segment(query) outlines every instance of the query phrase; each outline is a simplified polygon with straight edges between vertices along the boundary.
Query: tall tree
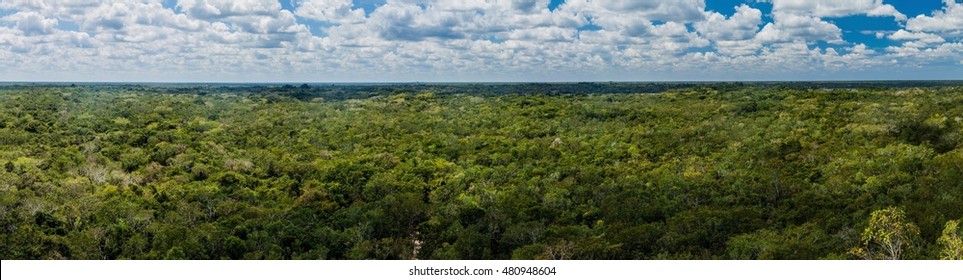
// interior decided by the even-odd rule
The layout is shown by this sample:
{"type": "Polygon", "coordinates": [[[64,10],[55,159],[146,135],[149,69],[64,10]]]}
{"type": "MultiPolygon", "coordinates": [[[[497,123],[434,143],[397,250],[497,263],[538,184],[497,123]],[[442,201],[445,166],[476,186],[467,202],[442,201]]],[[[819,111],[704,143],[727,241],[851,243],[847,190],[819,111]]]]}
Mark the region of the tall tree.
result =
{"type": "Polygon", "coordinates": [[[919,228],[914,224],[907,221],[906,214],[902,209],[894,207],[890,207],[881,210],[877,210],[871,213],[869,224],[864,230],[861,236],[862,246],[852,249],[851,253],[867,259],[881,259],[898,260],[903,257],[907,250],[911,249],[913,240],[919,238],[919,228]]]}
{"type": "Polygon", "coordinates": [[[946,223],[942,236],[938,240],[938,242],[943,248],[940,254],[940,258],[944,260],[963,260],[963,237],[961,232],[963,228],[959,227],[959,220],[951,220],[946,223]]]}

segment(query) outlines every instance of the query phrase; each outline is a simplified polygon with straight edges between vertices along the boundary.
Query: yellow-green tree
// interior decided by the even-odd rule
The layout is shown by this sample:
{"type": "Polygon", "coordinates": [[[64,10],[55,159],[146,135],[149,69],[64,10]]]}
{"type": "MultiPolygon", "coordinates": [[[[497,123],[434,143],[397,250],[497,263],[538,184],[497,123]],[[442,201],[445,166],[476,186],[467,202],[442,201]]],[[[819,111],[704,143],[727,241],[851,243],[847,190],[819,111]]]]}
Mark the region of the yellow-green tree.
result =
{"type": "Polygon", "coordinates": [[[871,213],[869,224],[864,230],[861,236],[862,246],[850,250],[850,253],[866,259],[881,259],[898,260],[902,258],[907,250],[912,248],[912,242],[919,237],[919,228],[914,224],[907,221],[905,212],[901,209],[893,207],[877,210],[871,213]]]}
{"type": "Polygon", "coordinates": [[[946,260],[963,260],[963,237],[961,237],[961,232],[963,229],[959,227],[959,220],[952,220],[947,222],[943,231],[942,236],[938,239],[938,243],[943,247],[939,258],[946,260]]]}

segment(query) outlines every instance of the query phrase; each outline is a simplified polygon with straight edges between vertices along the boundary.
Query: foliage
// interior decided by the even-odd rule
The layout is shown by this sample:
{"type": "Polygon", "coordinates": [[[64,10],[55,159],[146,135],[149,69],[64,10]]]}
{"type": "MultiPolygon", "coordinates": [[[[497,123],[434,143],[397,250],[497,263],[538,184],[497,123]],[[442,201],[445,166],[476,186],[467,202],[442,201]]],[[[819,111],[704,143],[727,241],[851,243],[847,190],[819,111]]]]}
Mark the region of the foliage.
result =
{"type": "Polygon", "coordinates": [[[959,227],[949,221],[963,215],[963,89],[949,81],[920,88],[885,84],[689,84],[625,83],[412,85],[160,85],[0,86],[0,243],[0,259],[732,259],[808,259],[843,258],[854,246],[873,256],[928,259],[958,258],[959,227]]]}
{"type": "Polygon", "coordinates": [[[952,220],[947,222],[943,231],[942,236],[938,239],[938,243],[942,246],[942,250],[940,254],[940,258],[946,260],[963,260],[963,228],[959,227],[959,220],[952,220]]]}
{"type": "Polygon", "coordinates": [[[904,211],[898,208],[891,207],[872,212],[869,220],[869,224],[864,230],[861,237],[864,247],[853,249],[854,254],[859,255],[867,259],[882,259],[899,260],[905,253],[907,249],[912,247],[912,243],[915,238],[918,238],[919,230],[917,226],[906,221],[906,215],[904,211]]]}

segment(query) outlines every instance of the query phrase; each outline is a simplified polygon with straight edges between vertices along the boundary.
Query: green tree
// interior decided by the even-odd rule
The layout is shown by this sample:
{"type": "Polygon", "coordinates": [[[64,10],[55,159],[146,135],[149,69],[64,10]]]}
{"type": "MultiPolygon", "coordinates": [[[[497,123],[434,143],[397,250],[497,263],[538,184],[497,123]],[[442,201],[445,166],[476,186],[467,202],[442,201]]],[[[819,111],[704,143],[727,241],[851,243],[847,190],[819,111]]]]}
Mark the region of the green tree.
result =
{"type": "Polygon", "coordinates": [[[943,248],[940,254],[940,258],[944,260],[963,260],[963,228],[959,227],[959,220],[952,220],[947,222],[943,231],[942,235],[938,240],[938,242],[943,248]]]}
{"type": "Polygon", "coordinates": [[[877,210],[871,213],[869,224],[864,230],[861,236],[862,247],[853,248],[850,253],[866,259],[881,259],[898,260],[905,256],[906,252],[913,247],[913,241],[919,237],[919,228],[914,224],[907,221],[906,214],[902,209],[894,207],[890,207],[881,210],[877,210]]]}

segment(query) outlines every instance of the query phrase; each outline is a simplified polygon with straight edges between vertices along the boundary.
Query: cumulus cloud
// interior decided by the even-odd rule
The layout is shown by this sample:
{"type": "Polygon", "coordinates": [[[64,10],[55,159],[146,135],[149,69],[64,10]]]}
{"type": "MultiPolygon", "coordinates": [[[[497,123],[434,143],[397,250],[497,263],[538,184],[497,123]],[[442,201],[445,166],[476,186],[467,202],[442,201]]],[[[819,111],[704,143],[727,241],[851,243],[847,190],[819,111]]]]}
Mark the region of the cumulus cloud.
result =
{"type": "Polygon", "coordinates": [[[730,41],[735,40],[745,40],[753,37],[759,29],[759,27],[762,22],[762,11],[752,8],[746,5],[741,5],[736,8],[736,13],[728,19],[720,13],[714,12],[707,12],[706,20],[695,24],[695,29],[708,38],[714,40],[730,41]]]}
{"type": "Polygon", "coordinates": [[[36,12],[19,12],[2,18],[3,21],[14,22],[17,29],[18,29],[24,34],[28,36],[51,34],[57,27],[58,23],[58,19],[49,19],[36,12]]]}
{"type": "Polygon", "coordinates": [[[24,11],[36,11],[50,16],[71,18],[83,15],[88,9],[102,5],[103,1],[91,0],[49,0],[45,1],[39,0],[5,0],[0,3],[0,8],[7,9],[12,9],[24,11]]]}
{"type": "Polygon", "coordinates": [[[463,38],[466,34],[457,30],[465,24],[466,19],[464,14],[447,11],[436,11],[431,8],[424,9],[416,5],[409,5],[389,3],[377,10],[372,14],[369,24],[381,38],[392,40],[402,40],[415,41],[427,38],[454,39],[463,38]]]}
{"type": "Polygon", "coordinates": [[[842,30],[834,24],[825,21],[817,17],[801,15],[781,13],[776,13],[774,23],[767,23],[760,32],[756,35],[756,39],[766,42],[811,41],[823,41],[839,43],[842,42],[842,30]]]}
{"type": "Polygon", "coordinates": [[[353,2],[350,0],[307,0],[300,1],[295,14],[301,17],[325,22],[338,23],[357,23],[363,21],[365,16],[364,10],[357,8],[353,8],[353,2]]]}
{"type": "Polygon", "coordinates": [[[766,24],[755,39],[765,42],[784,42],[796,40],[813,41],[824,41],[837,44],[844,43],[842,39],[842,30],[834,24],[823,19],[856,15],[879,16],[890,16],[899,21],[906,20],[906,16],[898,11],[891,5],[882,3],[882,0],[859,0],[847,1],[825,0],[767,0],[773,4],[773,14],[774,22],[766,24]]]}
{"type": "Polygon", "coordinates": [[[950,36],[958,37],[963,35],[963,4],[952,0],[944,0],[944,6],[943,10],[935,12],[932,16],[922,15],[909,19],[906,24],[906,29],[912,31],[937,32],[950,36]]]}
{"type": "Polygon", "coordinates": [[[788,75],[818,75],[887,68],[894,59],[916,67],[951,64],[961,59],[960,4],[947,0],[942,10],[907,19],[902,13],[878,0],[834,1],[772,0],[773,12],[767,16],[752,3],[738,5],[731,16],[707,9],[705,0],[568,0],[550,11],[549,0],[387,0],[372,9],[362,10],[355,0],[289,0],[294,9],[284,9],[278,0],[181,0],[174,3],[158,0],[2,0],[0,8],[0,77],[11,79],[38,77],[105,77],[109,79],[231,80],[236,81],[300,79],[307,80],[427,80],[428,76],[440,80],[587,79],[670,79],[684,77],[752,79],[788,75]],[[888,39],[891,46],[874,48],[843,40],[844,29],[832,23],[832,18],[854,15],[885,16],[906,23],[902,30],[872,30],[877,37],[888,39]]]}
{"type": "Polygon", "coordinates": [[[211,19],[218,19],[239,16],[249,16],[254,15],[269,16],[276,15],[280,9],[280,3],[275,0],[177,0],[177,7],[184,11],[188,15],[198,18],[211,19]]]}
{"type": "Polygon", "coordinates": [[[909,40],[917,41],[930,44],[937,43],[942,43],[946,41],[943,38],[935,35],[921,32],[908,32],[904,30],[900,30],[886,37],[892,40],[904,41],[909,40]]]}
{"type": "Polygon", "coordinates": [[[898,20],[906,20],[906,16],[895,9],[892,5],[886,4],[882,4],[883,0],[851,0],[847,1],[829,0],[769,0],[773,5],[773,11],[776,13],[789,13],[794,14],[809,15],[817,17],[842,17],[852,15],[887,16],[891,16],[898,20]]]}
{"type": "Polygon", "coordinates": [[[608,14],[637,15],[649,20],[690,22],[700,20],[704,17],[705,4],[705,0],[683,0],[671,1],[649,0],[570,0],[565,3],[566,8],[571,8],[580,9],[592,14],[604,15],[608,14]]]}
{"type": "Polygon", "coordinates": [[[279,2],[275,0],[179,0],[176,5],[189,17],[213,23],[223,23],[228,25],[229,29],[251,33],[269,34],[284,33],[296,33],[304,30],[305,26],[298,24],[293,13],[287,10],[282,10],[279,2]]]}
{"type": "MultiPolygon", "coordinates": [[[[897,58],[903,63],[917,66],[942,61],[952,61],[963,57],[963,43],[946,43],[940,44],[935,47],[929,47],[922,43],[910,41],[912,42],[906,42],[900,46],[891,46],[886,48],[887,57],[897,58]]],[[[958,68],[956,71],[959,72],[958,68]]]]}
{"type": "MultiPolygon", "coordinates": [[[[890,59],[904,65],[919,67],[934,63],[945,63],[963,57],[963,44],[959,40],[963,35],[963,3],[959,3],[952,0],[943,0],[944,6],[941,10],[935,11],[930,15],[921,15],[908,19],[904,28],[885,36],[892,41],[903,42],[899,45],[885,47],[886,53],[880,57],[890,59]]],[[[959,69],[955,69],[957,76],[963,74],[959,69]]]]}

